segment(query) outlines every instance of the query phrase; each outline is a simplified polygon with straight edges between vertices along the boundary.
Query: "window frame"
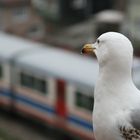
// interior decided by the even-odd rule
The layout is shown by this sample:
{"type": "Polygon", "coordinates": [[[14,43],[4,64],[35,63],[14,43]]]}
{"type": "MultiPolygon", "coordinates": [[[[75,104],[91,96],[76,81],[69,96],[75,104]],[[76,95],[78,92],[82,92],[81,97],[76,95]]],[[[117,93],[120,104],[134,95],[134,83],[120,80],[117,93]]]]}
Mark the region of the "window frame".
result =
{"type": "Polygon", "coordinates": [[[40,76],[35,76],[38,74],[32,74],[27,72],[21,71],[19,73],[19,85],[22,87],[24,87],[36,92],[46,95],[48,94],[48,83],[46,79],[45,77],[44,79],[45,75],[44,77],[42,76],[38,77],[40,76]],[[22,78],[24,77],[21,77],[22,75],[27,77],[24,78],[31,78],[31,85],[26,85],[28,82],[28,80],[26,84],[26,81],[22,81],[22,78]],[[37,83],[39,80],[41,84],[42,81],[43,84],[43,88],[42,85],[38,87],[39,83],[38,85],[37,83]]]}
{"type": "Polygon", "coordinates": [[[91,95],[84,93],[80,90],[76,90],[75,93],[75,106],[81,109],[82,109],[92,112],[93,110],[94,101],[94,97],[91,95]]]}

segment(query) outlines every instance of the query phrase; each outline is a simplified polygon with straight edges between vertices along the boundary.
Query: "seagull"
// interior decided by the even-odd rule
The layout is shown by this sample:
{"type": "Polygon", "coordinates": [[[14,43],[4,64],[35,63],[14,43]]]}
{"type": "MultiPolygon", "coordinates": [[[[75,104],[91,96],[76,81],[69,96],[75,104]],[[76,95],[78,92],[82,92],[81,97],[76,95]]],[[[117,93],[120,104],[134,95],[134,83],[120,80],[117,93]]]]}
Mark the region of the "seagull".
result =
{"type": "Polygon", "coordinates": [[[99,36],[94,44],[87,44],[82,48],[82,53],[86,54],[91,53],[95,53],[97,60],[99,64],[99,73],[96,84],[94,94],[94,105],[93,114],[94,134],[96,140],[140,140],[140,91],[136,87],[133,82],[132,77],[133,51],[133,47],[129,39],[120,33],[114,32],[108,32],[99,36]]]}

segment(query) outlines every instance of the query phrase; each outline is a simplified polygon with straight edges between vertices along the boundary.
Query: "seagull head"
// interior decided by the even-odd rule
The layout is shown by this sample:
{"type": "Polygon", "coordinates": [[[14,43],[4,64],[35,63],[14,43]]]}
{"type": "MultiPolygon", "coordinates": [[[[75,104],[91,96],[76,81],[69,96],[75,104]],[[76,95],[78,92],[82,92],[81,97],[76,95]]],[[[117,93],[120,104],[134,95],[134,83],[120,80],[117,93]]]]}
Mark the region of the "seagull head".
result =
{"type": "Polygon", "coordinates": [[[121,64],[124,65],[123,63],[131,63],[131,61],[133,57],[133,48],[131,43],[129,39],[122,34],[121,33],[113,32],[107,32],[98,37],[95,43],[91,44],[87,44],[83,47],[82,52],[82,53],[86,54],[91,53],[95,53],[96,56],[99,64],[99,66],[103,66],[108,64],[117,65],[118,63],[119,67],[121,64]]]}

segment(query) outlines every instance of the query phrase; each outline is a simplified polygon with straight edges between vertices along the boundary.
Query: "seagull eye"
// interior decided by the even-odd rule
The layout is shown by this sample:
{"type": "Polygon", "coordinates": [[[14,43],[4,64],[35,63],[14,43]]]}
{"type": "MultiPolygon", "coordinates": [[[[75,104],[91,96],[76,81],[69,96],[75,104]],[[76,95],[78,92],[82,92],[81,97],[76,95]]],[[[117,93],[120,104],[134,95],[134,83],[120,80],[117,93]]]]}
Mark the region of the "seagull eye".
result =
{"type": "Polygon", "coordinates": [[[98,38],[97,41],[98,45],[100,42],[100,40],[98,38]]]}

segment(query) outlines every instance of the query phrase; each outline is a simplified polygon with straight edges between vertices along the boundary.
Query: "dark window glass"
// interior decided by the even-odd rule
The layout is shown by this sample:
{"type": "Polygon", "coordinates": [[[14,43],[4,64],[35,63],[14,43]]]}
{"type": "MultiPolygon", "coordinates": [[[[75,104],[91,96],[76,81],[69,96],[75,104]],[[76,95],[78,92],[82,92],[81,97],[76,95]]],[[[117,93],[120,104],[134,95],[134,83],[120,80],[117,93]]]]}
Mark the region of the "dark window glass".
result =
{"type": "Polygon", "coordinates": [[[35,82],[34,88],[39,91],[43,93],[46,93],[47,92],[46,87],[46,81],[41,79],[37,79],[36,77],[35,82]]]}
{"type": "Polygon", "coordinates": [[[37,78],[27,74],[23,73],[21,73],[20,76],[20,84],[23,86],[30,88],[34,90],[37,90],[38,91],[46,94],[47,90],[46,85],[46,81],[42,79],[37,78]]]}
{"type": "Polygon", "coordinates": [[[34,84],[34,77],[23,73],[21,73],[20,76],[20,81],[21,85],[31,88],[33,88],[34,84]]]}
{"type": "Polygon", "coordinates": [[[90,96],[88,96],[79,92],[76,92],[76,105],[79,107],[84,108],[88,110],[92,111],[93,109],[94,98],[90,96]]]}

